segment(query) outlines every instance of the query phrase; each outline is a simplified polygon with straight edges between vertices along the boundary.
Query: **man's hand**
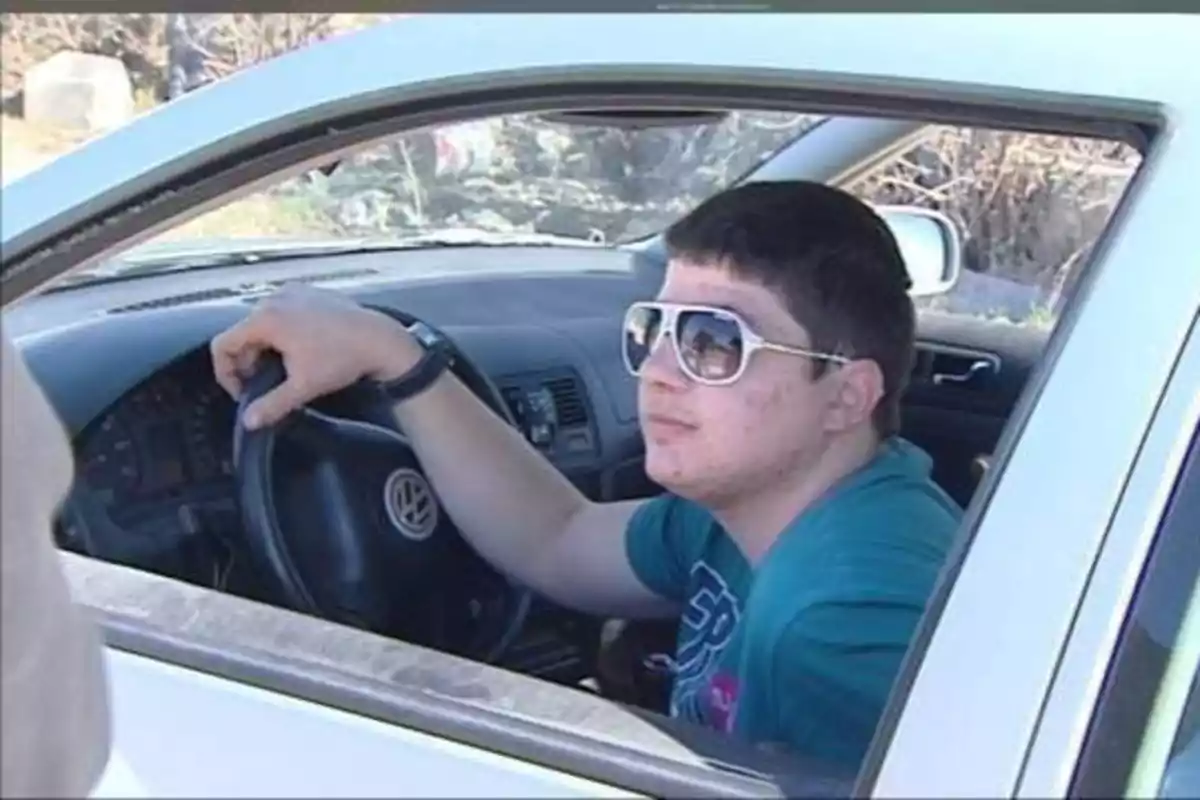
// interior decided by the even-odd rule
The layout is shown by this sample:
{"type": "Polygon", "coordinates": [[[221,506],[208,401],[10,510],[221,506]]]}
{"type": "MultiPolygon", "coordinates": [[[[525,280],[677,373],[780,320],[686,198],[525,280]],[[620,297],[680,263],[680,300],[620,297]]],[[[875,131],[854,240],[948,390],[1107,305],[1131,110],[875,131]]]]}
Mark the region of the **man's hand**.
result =
{"type": "Polygon", "coordinates": [[[272,424],[314,399],[349,386],[364,377],[380,380],[396,379],[415,366],[421,355],[421,347],[400,323],[383,314],[367,309],[342,294],[294,285],[261,302],[247,318],[214,338],[210,348],[217,382],[236,399],[243,392],[243,379],[251,375],[262,352],[275,351],[281,356],[287,376],[284,382],[248,406],[244,423],[250,429],[272,424]]]}

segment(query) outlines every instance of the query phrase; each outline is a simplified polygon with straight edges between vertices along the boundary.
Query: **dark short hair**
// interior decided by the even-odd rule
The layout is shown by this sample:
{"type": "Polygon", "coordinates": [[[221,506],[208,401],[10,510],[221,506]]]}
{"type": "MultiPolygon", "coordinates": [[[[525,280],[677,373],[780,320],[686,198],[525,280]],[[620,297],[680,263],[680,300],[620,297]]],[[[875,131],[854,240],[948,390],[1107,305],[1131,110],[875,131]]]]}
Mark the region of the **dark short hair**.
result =
{"type": "MultiPolygon", "coordinates": [[[[813,349],[876,362],[883,376],[884,391],[872,418],[878,435],[885,438],[900,430],[899,400],[906,388],[914,359],[915,311],[908,289],[912,285],[899,247],[888,225],[871,207],[842,190],[809,181],[750,182],[711,197],[669,228],[665,240],[671,257],[727,268],[738,277],[754,281],[777,293],[797,322],[809,332],[813,349]]],[[[828,367],[827,362],[813,362],[813,377],[820,377],[828,367]]]]}

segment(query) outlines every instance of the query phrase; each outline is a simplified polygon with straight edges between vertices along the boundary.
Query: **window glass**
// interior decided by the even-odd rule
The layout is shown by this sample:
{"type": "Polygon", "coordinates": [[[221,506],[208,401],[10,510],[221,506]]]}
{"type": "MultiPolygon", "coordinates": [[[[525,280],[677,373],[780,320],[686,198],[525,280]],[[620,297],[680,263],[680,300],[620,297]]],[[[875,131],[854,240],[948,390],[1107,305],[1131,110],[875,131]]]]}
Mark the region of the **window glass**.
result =
{"type": "Polygon", "coordinates": [[[948,294],[917,300],[923,311],[980,316],[1013,324],[1052,328],[1098,238],[1142,159],[1137,150],[1127,144],[1110,140],[938,125],[929,127],[929,135],[906,153],[852,188],[860,196],[875,203],[919,206],[944,212],[957,224],[963,236],[963,276],[948,294]]]}
{"type": "Polygon", "coordinates": [[[94,271],[103,275],[139,267],[152,259],[215,248],[228,249],[369,241],[373,244],[477,241],[484,244],[511,242],[521,238],[559,244],[621,244],[658,233],[812,128],[823,117],[774,111],[734,110],[720,119],[636,128],[598,121],[564,121],[552,115],[530,114],[501,115],[417,129],[366,147],[335,162],[245,196],[162,233],[94,271]]]}

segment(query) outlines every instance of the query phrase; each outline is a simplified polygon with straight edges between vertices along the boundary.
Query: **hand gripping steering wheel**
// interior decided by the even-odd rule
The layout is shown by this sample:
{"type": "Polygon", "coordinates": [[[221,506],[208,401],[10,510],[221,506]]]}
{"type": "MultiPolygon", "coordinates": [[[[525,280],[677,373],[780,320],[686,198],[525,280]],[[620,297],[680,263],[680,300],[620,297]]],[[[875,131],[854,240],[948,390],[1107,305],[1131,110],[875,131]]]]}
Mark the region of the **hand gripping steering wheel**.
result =
{"type": "MultiPolygon", "coordinates": [[[[234,460],[243,519],[252,560],[273,585],[273,595],[295,610],[484,662],[496,663],[523,629],[532,594],[498,572],[469,546],[439,501],[411,446],[395,424],[389,402],[364,381],[336,394],[352,418],[335,417],[304,407],[276,425],[248,431],[242,422],[246,406],[280,384],[287,375],[278,354],[265,354],[240,399],[234,434],[234,460]]],[[[496,386],[454,348],[451,370],[507,423],[516,425],[496,386]]],[[[417,322],[406,315],[383,310],[406,326],[417,322]]]]}

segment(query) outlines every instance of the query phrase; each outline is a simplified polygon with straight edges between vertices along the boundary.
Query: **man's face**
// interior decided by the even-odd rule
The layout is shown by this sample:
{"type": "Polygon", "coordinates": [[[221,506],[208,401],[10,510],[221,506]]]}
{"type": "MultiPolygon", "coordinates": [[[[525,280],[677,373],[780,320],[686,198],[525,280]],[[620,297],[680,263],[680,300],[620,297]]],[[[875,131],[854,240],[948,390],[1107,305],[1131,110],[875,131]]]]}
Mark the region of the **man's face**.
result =
{"type": "MultiPolygon", "coordinates": [[[[661,339],[642,367],[639,385],[639,417],[646,445],[646,470],[650,478],[669,490],[696,501],[719,504],[799,468],[818,457],[830,432],[842,425],[838,410],[839,391],[837,369],[814,381],[814,363],[807,357],[759,350],[749,360],[741,377],[729,386],[710,386],[695,381],[682,370],[676,357],[676,344],[669,336],[661,339]]],[[[811,343],[808,334],[787,311],[781,299],[765,287],[737,277],[724,268],[672,260],[657,299],[665,302],[707,304],[731,309],[745,319],[758,335],[771,342],[808,349],[811,343]]]]}

